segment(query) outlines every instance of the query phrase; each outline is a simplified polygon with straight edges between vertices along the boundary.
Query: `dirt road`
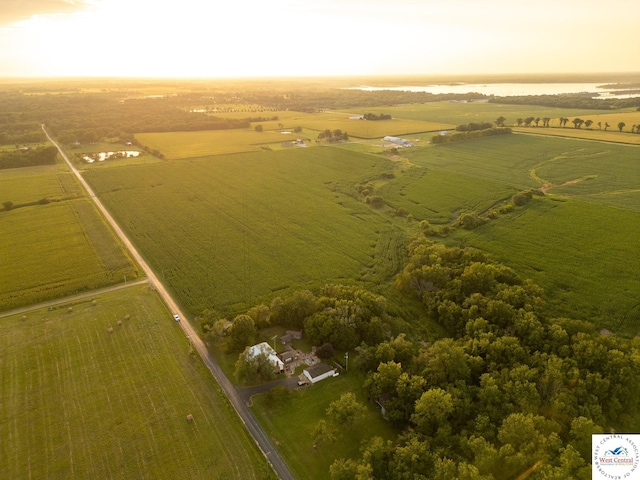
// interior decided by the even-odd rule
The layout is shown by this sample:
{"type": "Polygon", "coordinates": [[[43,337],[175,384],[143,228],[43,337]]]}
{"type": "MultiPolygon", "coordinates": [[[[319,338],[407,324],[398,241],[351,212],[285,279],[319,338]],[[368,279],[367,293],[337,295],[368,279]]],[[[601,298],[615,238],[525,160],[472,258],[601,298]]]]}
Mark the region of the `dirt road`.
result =
{"type": "MultiPolygon", "coordinates": [[[[71,170],[77,177],[99,210],[104,216],[140,267],[172,313],[177,313],[183,321],[178,322],[184,333],[218,382],[248,430],[280,479],[285,480],[295,480],[295,478],[282,458],[276,450],[272,443],[234,387],[223,372],[217,362],[209,352],[205,344],[187,318],[180,310],[177,304],[168,291],[101,202],[58,144],[51,137],[43,124],[42,129],[51,143],[56,147],[71,170]]],[[[166,321],[173,321],[170,315],[166,321]]]]}

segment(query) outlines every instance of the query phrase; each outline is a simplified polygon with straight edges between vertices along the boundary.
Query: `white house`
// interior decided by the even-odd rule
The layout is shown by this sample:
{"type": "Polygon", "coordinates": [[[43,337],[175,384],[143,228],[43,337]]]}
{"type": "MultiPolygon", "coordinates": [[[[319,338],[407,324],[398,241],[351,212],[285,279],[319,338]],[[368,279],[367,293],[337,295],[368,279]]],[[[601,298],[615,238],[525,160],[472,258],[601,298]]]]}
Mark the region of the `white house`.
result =
{"type": "Polygon", "coordinates": [[[266,342],[261,342],[261,343],[254,345],[250,347],[246,354],[246,358],[249,359],[253,358],[261,354],[265,354],[278,372],[284,371],[284,363],[277,355],[274,349],[266,342]]]}
{"type": "Polygon", "coordinates": [[[303,371],[303,373],[307,378],[310,382],[314,384],[320,381],[335,375],[336,369],[332,367],[325,363],[319,363],[308,368],[303,371]]]}

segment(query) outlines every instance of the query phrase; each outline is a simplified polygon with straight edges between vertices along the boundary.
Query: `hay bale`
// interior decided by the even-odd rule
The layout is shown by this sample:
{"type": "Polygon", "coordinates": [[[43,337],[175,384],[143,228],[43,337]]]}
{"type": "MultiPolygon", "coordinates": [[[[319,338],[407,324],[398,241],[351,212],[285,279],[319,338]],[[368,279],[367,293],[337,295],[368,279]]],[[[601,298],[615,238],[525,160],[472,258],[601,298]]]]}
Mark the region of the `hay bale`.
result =
{"type": "Polygon", "coordinates": [[[117,323],[119,326],[122,325],[122,321],[120,320],[118,320],[117,323]]]}
{"type": "Polygon", "coordinates": [[[92,302],[92,306],[96,306],[97,304],[96,300],[93,300],[92,302]]]}
{"type": "Polygon", "coordinates": [[[108,331],[109,333],[113,333],[113,327],[109,326],[108,331]]]}
{"type": "Polygon", "coordinates": [[[130,315],[128,314],[126,315],[125,315],[124,319],[127,320],[131,319],[130,318],[130,315]]]}
{"type": "Polygon", "coordinates": [[[25,321],[27,318],[26,314],[25,316],[24,314],[21,318],[22,321],[25,321]]]}
{"type": "Polygon", "coordinates": [[[69,313],[73,311],[73,307],[69,306],[71,307],[68,307],[67,311],[69,312],[69,313]]]}
{"type": "Polygon", "coordinates": [[[193,416],[192,414],[188,414],[186,418],[187,422],[192,423],[193,421],[193,416]]]}

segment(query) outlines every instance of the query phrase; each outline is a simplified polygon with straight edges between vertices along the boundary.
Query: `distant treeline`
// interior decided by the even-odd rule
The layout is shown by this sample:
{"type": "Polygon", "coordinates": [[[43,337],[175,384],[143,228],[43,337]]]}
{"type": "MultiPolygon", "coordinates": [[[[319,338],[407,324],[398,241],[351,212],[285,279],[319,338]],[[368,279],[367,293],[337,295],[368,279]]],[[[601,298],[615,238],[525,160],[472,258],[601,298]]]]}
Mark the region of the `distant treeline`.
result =
{"type": "Polygon", "coordinates": [[[524,105],[535,105],[568,108],[578,108],[591,109],[610,110],[640,106],[640,98],[620,99],[602,99],[592,98],[594,93],[583,93],[581,94],[536,95],[524,96],[502,97],[490,97],[489,102],[494,103],[524,105]]]}
{"type": "Polygon", "coordinates": [[[468,124],[459,125],[456,127],[456,131],[465,132],[473,131],[482,130],[488,129],[493,127],[493,124],[488,122],[476,123],[473,122],[468,124]]]}
{"type": "Polygon", "coordinates": [[[44,147],[6,151],[0,152],[0,169],[4,169],[43,165],[52,165],[56,163],[57,149],[51,145],[47,147],[44,147]]]}
{"type": "Polygon", "coordinates": [[[392,116],[388,114],[383,114],[377,115],[372,113],[368,113],[364,115],[363,114],[363,119],[366,120],[373,121],[388,120],[392,119],[392,116]]]}
{"type": "Polygon", "coordinates": [[[489,128],[481,130],[463,131],[450,134],[433,136],[431,140],[431,144],[440,144],[464,140],[504,134],[508,134],[512,133],[511,128],[489,128]]]}

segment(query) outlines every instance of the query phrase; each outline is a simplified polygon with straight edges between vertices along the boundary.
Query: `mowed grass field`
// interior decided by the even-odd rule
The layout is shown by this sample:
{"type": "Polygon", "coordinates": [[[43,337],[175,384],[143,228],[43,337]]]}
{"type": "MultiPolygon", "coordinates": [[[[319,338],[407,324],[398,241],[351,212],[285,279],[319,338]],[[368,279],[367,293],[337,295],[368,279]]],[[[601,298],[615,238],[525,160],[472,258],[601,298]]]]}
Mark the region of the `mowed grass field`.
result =
{"type": "Polygon", "coordinates": [[[403,220],[389,219],[372,210],[362,199],[355,198],[355,185],[393,170],[393,163],[383,158],[349,152],[340,149],[320,147],[316,148],[220,156],[122,169],[93,170],[86,173],[85,177],[154,267],[158,275],[171,285],[181,302],[196,315],[209,307],[237,314],[288,289],[316,288],[326,283],[362,280],[375,286],[390,280],[400,267],[406,238],[405,230],[394,222],[407,223],[403,220]]]}
{"type": "Polygon", "coordinates": [[[0,319],[0,437],[0,473],[1,478],[150,479],[166,478],[215,479],[271,479],[275,477],[216,382],[198,357],[189,354],[189,343],[155,293],[145,285],[95,297],[96,305],[90,299],[75,302],[70,312],[67,305],[27,313],[24,321],[20,315],[0,319]],[[193,422],[186,421],[189,414],[193,415],[193,422]]]}
{"type": "Polygon", "coordinates": [[[278,449],[286,460],[297,479],[323,479],[329,477],[329,467],[336,458],[358,458],[361,445],[375,436],[390,440],[397,434],[382,417],[379,410],[369,403],[361,389],[362,379],[343,373],[339,377],[327,379],[317,384],[305,387],[294,392],[279,405],[267,405],[263,395],[253,397],[253,413],[267,431],[277,439],[278,449]],[[338,427],[339,433],[335,442],[314,447],[313,430],[321,419],[327,420],[326,411],[330,403],[339,399],[341,394],[351,392],[356,395],[357,401],[367,406],[365,418],[351,430],[338,427]]]}
{"type": "Polygon", "coordinates": [[[96,288],[123,282],[125,278],[132,280],[138,277],[137,269],[115,236],[104,222],[89,199],[82,196],[79,185],[71,173],[61,172],[54,168],[37,168],[33,169],[14,169],[0,172],[1,194],[14,203],[14,208],[8,211],[0,211],[0,310],[36,303],[96,288]],[[39,203],[43,199],[50,203],[39,203]]]}

